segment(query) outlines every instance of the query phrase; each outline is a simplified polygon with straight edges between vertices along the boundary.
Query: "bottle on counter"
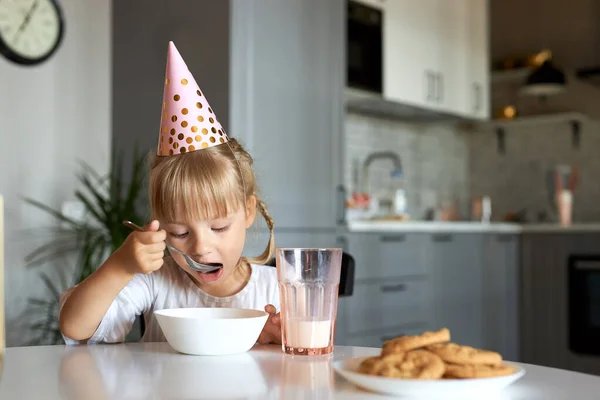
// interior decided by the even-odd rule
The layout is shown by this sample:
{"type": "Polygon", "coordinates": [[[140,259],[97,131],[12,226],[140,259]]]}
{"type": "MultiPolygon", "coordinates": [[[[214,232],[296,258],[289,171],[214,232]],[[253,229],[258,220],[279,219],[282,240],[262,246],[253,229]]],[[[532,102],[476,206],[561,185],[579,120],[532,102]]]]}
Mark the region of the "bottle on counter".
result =
{"type": "Polygon", "coordinates": [[[406,192],[404,186],[404,179],[403,174],[401,169],[394,169],[391,174],[391,189],[393,193],[393,214],[401,216],[408,216],[408,208],[406,192]]]}

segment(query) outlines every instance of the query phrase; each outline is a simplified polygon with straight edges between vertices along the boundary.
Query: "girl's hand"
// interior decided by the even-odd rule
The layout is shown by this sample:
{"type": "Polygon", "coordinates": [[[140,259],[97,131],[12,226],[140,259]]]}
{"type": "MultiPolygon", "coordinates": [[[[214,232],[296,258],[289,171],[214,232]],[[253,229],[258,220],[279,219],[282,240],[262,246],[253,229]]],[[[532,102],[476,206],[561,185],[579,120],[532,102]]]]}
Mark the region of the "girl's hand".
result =
{"type": "Polygon", "coordinates": [[[275,307],[271,304],[265,305],[265,311],[269,313],[270,315],[257,341],[260,344],[281,344],[282,342],[281,326],[280,313],[275,313],[276,311],[275,307]]]}
{"type": "Polygon", "coordinates": [[[159,269],[163,264],[164,251],[166,247],[165,241],[166,237],[166,230],[159,230],[159,222],[154,220],[149,224],[143,227],[145,232],[134,231],[130,233],[122,245],[110,256],[116,260],[115,265],[119,265],[129,273],[133,275],[138,273],[147,274],[159,269]]]}

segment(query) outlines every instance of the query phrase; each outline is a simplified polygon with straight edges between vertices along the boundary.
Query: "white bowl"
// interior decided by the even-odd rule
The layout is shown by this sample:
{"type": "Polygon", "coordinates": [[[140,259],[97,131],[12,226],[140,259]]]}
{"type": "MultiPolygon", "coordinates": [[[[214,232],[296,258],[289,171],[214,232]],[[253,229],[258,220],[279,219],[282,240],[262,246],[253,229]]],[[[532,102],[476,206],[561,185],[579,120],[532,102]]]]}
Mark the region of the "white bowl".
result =
{"type": "Polygon", "coordinates": [[[175,350],[182,353],[194,355],[223,355],[244,353],[254,346],[268,318],[268,313],[259,310],[226,308],[179,308],[173,309],[156,310],[154,313],[169,345],[175,350]]]}

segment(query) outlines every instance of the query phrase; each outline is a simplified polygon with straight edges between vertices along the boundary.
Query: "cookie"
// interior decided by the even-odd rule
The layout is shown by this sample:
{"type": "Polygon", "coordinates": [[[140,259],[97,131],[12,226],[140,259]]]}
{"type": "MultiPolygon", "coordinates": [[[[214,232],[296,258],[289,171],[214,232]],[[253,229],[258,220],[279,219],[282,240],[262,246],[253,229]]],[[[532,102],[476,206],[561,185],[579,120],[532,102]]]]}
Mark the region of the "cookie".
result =
{"type": "Polygon", "coordinates": [[[382,355],[386,355],[405,352],[435,344],[447,342],[450,340],[450,331],[446,328],[441,329],[441,330],[433,332],[425,332],[421,335],[409,336],[400,336],[385,342],[384,342],[381,353],[382,355]]]}
{"type": "Polygon", "coordinates": [[[408,379],[437,380],[444,375],[446,367],[443,361],[436,355],[425,350],[415,350],[404,353],[387,355],[383,357],[377,365],[376,375],[386,377],[408,379]]]}
{"type": "Polygon", "coordinates": [[[374,374],[373,372],[374,370],[377,366],[381,359],[381,357],[379,356],[375,356],[373,357],[369,357],[362,361],[359,367],[358,371],[359,373],[368,374],[374,374]]]}
{"type": "Polygon", "coordinates": [[[467,379],[496,377],[510,375],[515,372],[513,368],[504,364],[494,365],[472,364],[463,365],[447,364],[444,378],[451,378],[467,379]]]}
{"type": "Polygon", "coordinates": [[[498,365],[502,363],[502,356],[496,352],[478,349],[468,346],[459,345],[454,343],[437,344],[426,346],[427,350],[436,354],[444,361],[448,363],[464,365],[462,364],[477,364],[498,365]]]}

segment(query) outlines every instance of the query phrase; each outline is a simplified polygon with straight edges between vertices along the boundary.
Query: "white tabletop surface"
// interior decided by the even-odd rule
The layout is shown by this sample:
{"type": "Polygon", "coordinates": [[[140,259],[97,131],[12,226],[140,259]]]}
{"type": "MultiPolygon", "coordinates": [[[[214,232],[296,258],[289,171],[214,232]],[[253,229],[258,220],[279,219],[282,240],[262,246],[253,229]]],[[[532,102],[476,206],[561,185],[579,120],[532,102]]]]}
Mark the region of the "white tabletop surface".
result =
{"type": "MultiPolygon", "coordinates": [[[[391,397],[370,393],[353,386],[334,372],[332,360],[378,354],[380,349],[337,346],[333,357],[294,357],[283,354],[280,346],[256,346],[249,352],[234,356],[218,357],[189,356],[177,353],[166,343],[130,344],[81,346],[52,346],[7,348],[4,369],[0,378],[0,400],[47,399],[215,399],[219,398],[286,399],[383,399],[391,397]]],[[[505,389],[501,394],[485,398],[508,400],[600,399],[600,377],[549,368],[524,364],[526,375],[505,389]]]]}

